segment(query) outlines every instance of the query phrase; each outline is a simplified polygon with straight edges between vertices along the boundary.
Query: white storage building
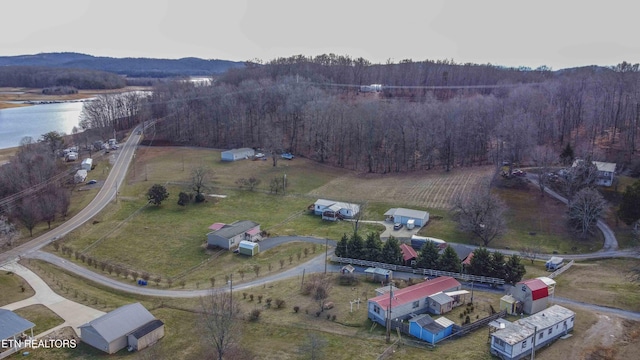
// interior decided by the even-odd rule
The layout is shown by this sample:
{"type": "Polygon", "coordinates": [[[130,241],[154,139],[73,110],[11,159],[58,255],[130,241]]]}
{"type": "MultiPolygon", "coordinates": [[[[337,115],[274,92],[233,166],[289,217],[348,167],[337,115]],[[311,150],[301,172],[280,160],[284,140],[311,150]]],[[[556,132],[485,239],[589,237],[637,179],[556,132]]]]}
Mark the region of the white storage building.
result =
{"type": "Polygon", "coordinates": [[[244,159],[249,159],[255,155],[255,151],[250,148],[241,148],[237,149],[233,149],[221,152],[221,161],[234,161],[244,159]]]}
{"type": "Polygon", "coordinates": [[[84,170],[88,171],[92,170],[92,164],[93,166],[92,158],[84,158],[81,164],[81,168],[84,170]]]}

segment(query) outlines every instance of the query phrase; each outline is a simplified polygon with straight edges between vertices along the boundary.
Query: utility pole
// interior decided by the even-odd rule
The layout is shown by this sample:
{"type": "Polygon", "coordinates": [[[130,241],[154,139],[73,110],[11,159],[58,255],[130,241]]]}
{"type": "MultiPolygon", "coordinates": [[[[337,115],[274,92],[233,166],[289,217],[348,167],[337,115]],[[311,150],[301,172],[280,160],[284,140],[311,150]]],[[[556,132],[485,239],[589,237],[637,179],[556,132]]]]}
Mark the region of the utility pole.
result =
{"type": "Polygon", "coordinates": [[[233,316],[233,306],[232,289],[232,277],[233,273],[231,273],[229,277],[230,293],[230,305],[229,303],[230,311],[230,315],[233,316]]]}
{"type": "Polygon", "coordinates": [[[329,239],[325,238],[325,258],[324,271],[325,275],[327,273],[327,269],[328,251],[328,240],[329,239]]]}
{"type": "Polygon", "coordinates": [[[392,283],[393,282],[389,281],[389,303],[387,308],[386,335],[386,343],[390,343],[391,322],[391,315],[390,317],[391,311],[392,298],[393,294],[392,287],[392,283]]]}

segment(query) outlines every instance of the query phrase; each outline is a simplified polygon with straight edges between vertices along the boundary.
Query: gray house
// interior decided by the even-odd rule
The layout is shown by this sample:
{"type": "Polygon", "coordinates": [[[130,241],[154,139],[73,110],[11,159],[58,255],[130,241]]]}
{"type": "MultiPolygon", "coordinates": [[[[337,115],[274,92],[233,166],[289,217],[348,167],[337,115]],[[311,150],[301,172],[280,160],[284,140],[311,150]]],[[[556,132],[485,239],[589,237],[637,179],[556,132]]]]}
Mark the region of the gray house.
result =
{"type": "Polygon", "coordinates": [[[233,149],[221,152],[221,161],[234,161],[244,159],[249,159],[255,155],[255,151],[250,148],[242,148],[238,149],[233,149]]]}
{"type": "Polygon", "coordinates": [[[212,231],[207,234],[207,245],[210,247],[220,247],[226,249],[236,249],[242,240],[254,242],[261,240],[260,232],[261,234],[260,225],[252,221],[246,220],[241,221],[237,221],[231,224],[226,224],[216,223],[209,227],[212,231]]]}
{"type": "Polygon", "coordinates": [[[424,211],[410,209],[400,208],[392,208],[387,211],[384,215],[386,217],[387,221],[391,221],[395,223],[400,223],[406,225],[409,220],[413,219],[415,226],[421,227],[426,225],[429,220],[429,213],[424,211]]]}
{"type": "Polygon", "coordinates": [[[143,339],[144,347],[156,341],[164,335],[164,324],[159,324],[154,316],[139,303],[134,303],[123,306],[85,324],[79,327],[81,340],[90,345],[107,353],[112,354],[128,346],[135,346],[136,349],[141,349],[140,339],[143,339]],[[129,343],[129,335],[133,335],[133,339],[137,339],[138,343],[129,343]],[[152,323],[156,325],[145,328],[145,327],[152,323]]]}

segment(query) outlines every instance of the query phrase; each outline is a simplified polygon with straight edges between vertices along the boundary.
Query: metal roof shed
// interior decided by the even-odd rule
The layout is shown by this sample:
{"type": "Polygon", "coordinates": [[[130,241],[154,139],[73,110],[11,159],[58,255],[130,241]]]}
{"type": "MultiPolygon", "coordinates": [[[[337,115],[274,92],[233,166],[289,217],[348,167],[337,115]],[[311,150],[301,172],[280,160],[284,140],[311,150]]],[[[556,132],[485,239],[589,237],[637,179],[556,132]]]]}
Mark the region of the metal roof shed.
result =
{"type": "Polygon", "coordinates": [[[33,328],[36,326],[33,323],[21,317],[13,312],[9,310],[4,309],[0,309],[0,340],[5,340],[10,339],[17,340],[17,337],[29,329],[31,332],[31,337],[33,337],[33,328]]]}

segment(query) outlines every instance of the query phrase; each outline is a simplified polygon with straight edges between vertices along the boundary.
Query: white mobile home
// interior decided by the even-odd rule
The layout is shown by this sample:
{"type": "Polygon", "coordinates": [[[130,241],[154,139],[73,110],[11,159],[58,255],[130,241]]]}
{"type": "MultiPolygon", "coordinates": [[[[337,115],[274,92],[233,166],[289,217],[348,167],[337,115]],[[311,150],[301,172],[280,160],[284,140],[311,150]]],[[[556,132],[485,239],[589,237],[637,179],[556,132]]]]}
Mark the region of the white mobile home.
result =
{"type": "Polygon", "coordinates": [[[245,240],[253,242],[261,240],[261,234],[260,225],[252,221],[246,220],[238,221],[231,224],[226,224],[216,223],[209,227],[212,231],[207,234],[207,245],[211,247],[217,246],[226,249],[235,249],[241,241],[245,240]]]}
{"type": "Polygon", "coordinates": [[[81,183],[85,181],[87,177],[87,170],[81,169],[79,171],[78,169],[76,173],[74,176],[74,183],[81,183]]]}
{"type": "Polygon", "coordinates": [[[313,206],[314,214],[323,216],[323,220],[335,220],[343,218],[348,219],[354,218],[358,214],[360,210],[360,206],[357,204],[336,201],[332,200],[322,199],[318,199],[313,206]]]}
{"type": "Polygon", "coordinates": [[[502,359],[516,360],[531,356],[532,349],[538,349],[548,345],[562,336],[573,330],[575,314],[576,313],[557,304],[531,316],[511,323],[505,322],[505,328],[496,331],[491,334],[491,354],[502,359]]]}
{"type": "Polygon", "coordinates": [[[255,155],[255,151],[250,148],[242,148],[238,149],[233,149],[221,152],[221,161],[234,161],[244,159],[249,159],[255,155]]]}

